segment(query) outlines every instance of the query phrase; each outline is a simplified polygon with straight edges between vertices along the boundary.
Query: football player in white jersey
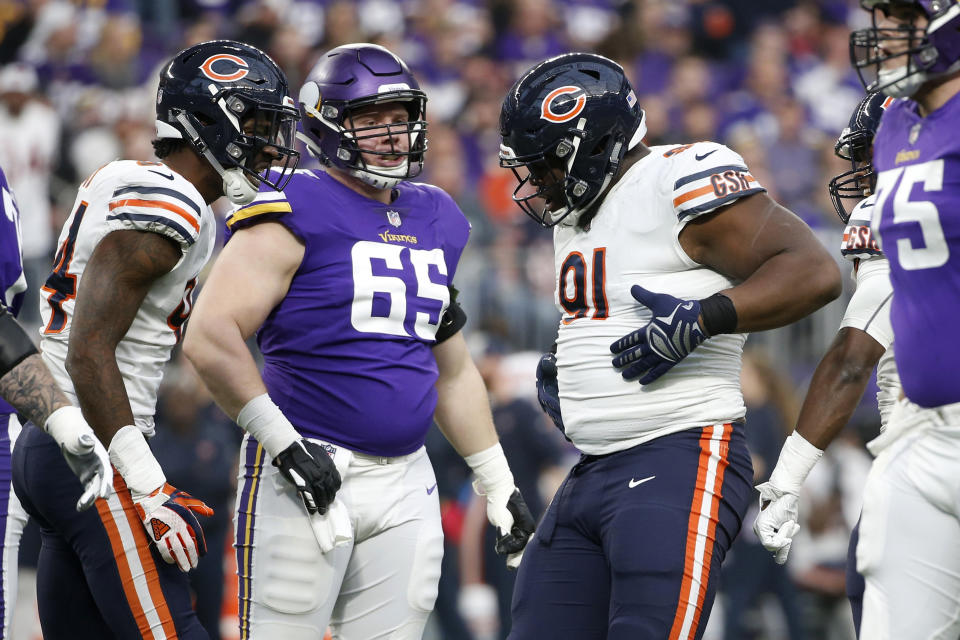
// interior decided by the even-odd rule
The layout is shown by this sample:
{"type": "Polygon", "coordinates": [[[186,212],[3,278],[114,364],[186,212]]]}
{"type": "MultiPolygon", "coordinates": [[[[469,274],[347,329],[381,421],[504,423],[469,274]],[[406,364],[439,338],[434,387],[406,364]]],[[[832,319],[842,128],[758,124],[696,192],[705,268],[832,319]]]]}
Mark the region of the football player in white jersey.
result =
{"type": "Polygon", "coordinates": [[[28,517],[12,489],[11,453],[21,430],[18,413],[42,428],[59,444],[69,466],[83,485],[82,495],[76,505],[78,512],[89,508],[97,497],[106,497],[112,489],[112,470],[107,453],[77,408],[73,407],[57,385],[25,330],[15,318],[22,305],[26,284],[21,257],[19,210],[0,168],[0,398],[0,505],[0,576],[0,638],[8,638],[16,600],[18,578],[17,561],[20,539],[28,517]]]}
{"type": "Polygon", "coordinates": [[[558,305],[563,314],[556,344],[556,381],[541,367],[541,396],[557,384],[559,396],[552,411],[582,455],[555,496],[526,552],[514,589],[512,640],[549,637],[700,639],[710,612],[722,560],[739,529],[751,494],[752,468],[743,433],[744,406],[739,384],[740,360],[746,332],[782,326],[803,317],[839,295],[842,281],[834,260],[802,221],[772,200],[733,150],[713,142],[647,148],[641,141],[645,132],[642,110],[620,66],[598,55],[568,54],[545,61],[522,76],[506,96],[501,114],[501,165],[514,170],[520,182],[513,198],[540,224],[553,228],[558,305]]]}
{"type": "Polygon", "coordinates": [[[61,233],[53,271],[44,286],[42,356],[63,391],[78,406],[107,450],[114,469],[114,492],[79,516],[72,509],[82,489],[59,454],[57,443],[40,429],[27,425],[13,454],[14,487],[26,511],[40,523],[43,542],[38,570],[39,613],[45,638],[207,638],[192,609],[186,573],[206,550],[198,516],[211,514],[206,504],[169,485],[146,441],[154,432],[153,416],[163,368],[189,314],[197,277],[214,250],[216,221],[209,204],[225,194],[234,202],[250,202],[263,181],[277,188],[296,164],[297,154],[290,146],[298,114],[289,96],[285,75],[268,56],[254,47],[230,41],[210,41],[179,52],[162,70],[157,98],[157,162],[122,160],[107,164],[81,184],[74,208],[61,233]],[[278,174],[266,172],[276,161],[286,165],[278,174]]]}
{"type": "MultiPolygon", "coordinates": [[[[881,93],[872,93],[859,102],[835,147],[837,155],[852,162],[853,168],[830,181],[829,188],[837,212],[846,225],[841,246],[842,255],[853,262],[856,290],[849,303],[836,337],[814,373],[794,431],[785,443],[769,481],[759,485],[761,508],[753,528],[762,543],[781,565],[786,561],[793,537],[799,529],[798,499],[801,485],[828,445],[851,419],[876,366],[878,387],[877,400],[883,429],[901,390],[893,352],[893,334],[889,311],[892,289],[889,278],[889,265],[871,232],[870,222],[875,200],[873,193],[875,175],[870,161],[873,138],[889,98],[881,93]],[[844,200],[857,200],[852,212],[848,212],[844,200]]],[[[855,553],[858,536],[856,527],[851,539],[847,571],[847,589],[858,635],[862,608],[863,580],[856,571],[855,553]]]]}

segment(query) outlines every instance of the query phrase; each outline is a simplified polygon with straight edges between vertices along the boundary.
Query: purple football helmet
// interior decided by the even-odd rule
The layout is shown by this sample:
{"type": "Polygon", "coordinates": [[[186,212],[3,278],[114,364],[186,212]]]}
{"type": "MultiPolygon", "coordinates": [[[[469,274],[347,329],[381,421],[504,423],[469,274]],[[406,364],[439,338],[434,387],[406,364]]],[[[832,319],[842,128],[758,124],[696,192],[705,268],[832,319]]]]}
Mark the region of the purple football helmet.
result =
{"type": "Polygon", "coordinates": [[[310,152],[327,165],[337,167],[378,189],[391,188],[401,181],[420,175],[427,146],[425,112],[427,98],[405,63],[387,49],[374,44],[358,43],[338,47],[324,54],[309,74],[299,94],[303,133],[298,135],[310,152]],[[352,115],[360,108],[382,103],[401,103],[410,115],[407,121],[393,124],[358,127],[353,124],[352,115]],[[391,135],[391,149],[386,151],[360,151],[358,140],[382,137],[387,127],[391,135]],[[397,166],[380,166],[366,161],[363,155],[401,157],[405,160],[397,166]],[[392,138],[399,135],[407,135],[407,152],[394,147],[392,138]]]}
{"type": "Polygon", "coordinates": [[[889,96],[899,98],[912,96],[926,81],[960,69],[960,0],[860,0],[861,7],[871,12],[873,23],[871,27],[855,31],[850,35],[850,50],[851,60],[868,92],[882,91],[889,96]],[[896,22],[898,26],[878,26],[878,12],[896,22]],[[904,57],[904,63],[896,68],[883,68],[884,63],[900,57],[904,57]],[[917,20],[923,18],[927,24],[917,26],[917,20]]]}

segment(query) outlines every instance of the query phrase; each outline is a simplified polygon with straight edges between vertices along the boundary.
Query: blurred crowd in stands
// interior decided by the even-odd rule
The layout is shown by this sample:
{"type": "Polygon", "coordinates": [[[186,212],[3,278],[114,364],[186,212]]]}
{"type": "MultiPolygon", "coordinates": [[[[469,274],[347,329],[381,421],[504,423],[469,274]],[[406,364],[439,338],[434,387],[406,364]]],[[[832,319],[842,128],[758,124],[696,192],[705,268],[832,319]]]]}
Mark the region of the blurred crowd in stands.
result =
{"type": "MultiPolygon", "coordinates": [[[[848,59],[848,33],[869,17],[852,0],[231,0],[0,0],[0,162],[19,202],[27,276],[32,296],[24,305],[24,320],[38,325],[39,288],[49,271],[57,234],[72,205],[78,183],[102,164],[117,158],[151,159],[157,74],[164,59],[190,44],[223,36],[264,48],[288,74],[294,95],[320,53],[341,44],[360,41],[382,44],[407,60],[428,95],[429,149],[422,180],[439,185],[455,197],[474,227],[456,282],[469,320],[466,331],[488,384],[504,446],[533,509],[541,512],[570,460],[571,449],[535,407],[533,378],[537,354],[550,348],[559,316],[553,304],[552,235],[531,222],[510,199],[516,179],[497,165],[498,115],[504,93],[522,70],[549,56],[573,50],[597,51],[625,66],[648,118],[647,145],[717,139],[737,151],[774,198],[805,219],[829,247],[839,247],[842,228],[826,193],[828,179],[849,167],[833,155],[833,144],[863,92],[848,59]]],[[[748,530],[752,514],[731,559],[708,639],[849,638],[849,614],[842,601],[845,537],[859,509],[859,489],[867,459],[861,443],[879,423],[870,390],[845,442],[838,442],[807,484],[807,521],[786,568],[777,567],[748,530]]],[[[444,501],[444,523],[448,539],[444,581],[433,627],[434,637],[457,640],[498,638],[505,635],[511,579],[491,557],[492,543],[470,494],[467,470],[441,439],[429,442],[444,501]]],[[[743,372],[757,481],[765,479],[793,422],[807,379],[838,328],[848,295],[796,326],[750,338],[754,347],[743,372]]],[[[213,405],[186,365],[178,362],[167,377],[159,415],[158,459],[177,466],[168,477],[227,515],[231,512],[234,453],[240,433],[213,405]]],[[[222,564],[196,580],[209,627],[215,627],[223,596],[222,564]]],[[[226,541],[230,525],[225,515],[219,530],[226,541]]],[[[220,561],[215,550],[204,562],[213,566],[220,561]]],[[[224,638],[237,634],[227,623],[224,638]]],[[[306,154],[301,166],[316,166],[306,154]]]]}

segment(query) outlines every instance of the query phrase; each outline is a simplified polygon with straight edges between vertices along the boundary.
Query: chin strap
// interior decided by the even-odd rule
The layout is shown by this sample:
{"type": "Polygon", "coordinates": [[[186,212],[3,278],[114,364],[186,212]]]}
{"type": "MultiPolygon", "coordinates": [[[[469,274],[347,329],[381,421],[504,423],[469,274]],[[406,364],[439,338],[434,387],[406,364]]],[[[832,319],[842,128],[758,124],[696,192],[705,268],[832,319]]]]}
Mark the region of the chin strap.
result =
{"type": "Polygon", "coordinates": [[[395,187],[407,177],[409,161],[404,161],[403,164],[391,168],[381,167],[377,167],[378,173],[390,175],[381,175],[373,173],[363,169],[350,169],[349,174],[367,184],[378,189],[386,189],[395,187]]]}
{"type": "Polygon", "coordinates": [[[242,169],[238,167],[225,169],[212,153],[207,145],[190,122],[185,113],[181,112],[176,115],[176,119],[190,137],[189,141],[207,160],[214,169],[222,177],[222,186],[224,195],[235,205],[246,205],[253,201],[258,192],[258,188],[253,185],[242,169]]]}

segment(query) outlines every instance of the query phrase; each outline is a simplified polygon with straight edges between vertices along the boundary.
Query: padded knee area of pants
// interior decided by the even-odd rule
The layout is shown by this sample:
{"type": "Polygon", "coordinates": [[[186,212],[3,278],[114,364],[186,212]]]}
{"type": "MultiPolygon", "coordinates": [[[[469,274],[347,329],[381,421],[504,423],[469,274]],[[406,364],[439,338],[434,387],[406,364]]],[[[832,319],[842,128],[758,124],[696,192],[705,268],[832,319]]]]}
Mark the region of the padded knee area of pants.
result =
{"type": "MultiPolygon", "coordinates": [[[[339,580],[334,580],[333,554],[325,558],[312,534],[308,537],[283,533],[265,535],[255,553],[256,570],[255,595],[260,602],[270,608],[282,613],[298,614],[311,612],[321,606],[331,595],[331,590],[339,586],[339,580]]],[[[282,636],[287,640],[292,638],[282,636]]]]}

